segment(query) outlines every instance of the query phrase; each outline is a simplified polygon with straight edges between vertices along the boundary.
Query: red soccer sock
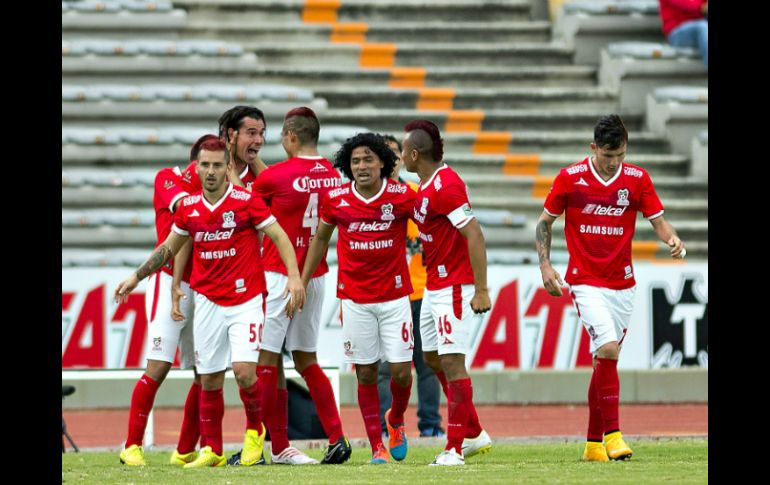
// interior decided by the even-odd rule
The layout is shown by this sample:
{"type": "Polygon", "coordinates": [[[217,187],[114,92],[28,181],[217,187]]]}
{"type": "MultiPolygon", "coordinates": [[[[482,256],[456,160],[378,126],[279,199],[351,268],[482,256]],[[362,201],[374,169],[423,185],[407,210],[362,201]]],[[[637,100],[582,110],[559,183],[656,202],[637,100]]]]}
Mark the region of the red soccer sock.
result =
{"type": "Polygon", "coordinates": [[[377,450],[378,446],[382,441],[381,428],[379,416],[379,398],[377,384],[364,384],[358,383],[358,400],[359,406],[364,422],[367,434],[373,453],[377,450]]]}
{"type": "Polygon", "coordinates": [[[447,435],[447,443],[445,450],[453,448],[458,454],[462,454],[462,444],[463,440],[466,436],[466,432],[470,409],[472,404],[472,390],[470,378],[464,378],[449,382],[449,413],[447,435]]]}
{"type": "Polygon", "coordinates": [[[221,456],[223,452],[222,449],[223,436],[222,438],[222,423],[224,412],[224,408],[223,389],[207,391],[203,389],[200,396],[200,405],[199,409],[200,415],[200,429],[202,436],[205,440],[207,446],[210,446],[213,452],[221,456]]]}
{"type": "Polygon", "coordinates": [[[128,430],[128,435],[125,446],[127,448],[135,444],[141,446],[142,444],[149,414],[152,408],[159,384],[145,374],[137,381],[132,394],[129,413],[128,430]]]}
{"type": "Polygon", "coordinates": [[[596,368],[594,372],[597,379],[596,383],[597,391],[602,418],[604,434],[620,430],[619,421],[619,381],[617,371],[617,360],[601,358],[598,358],[596,368]]]}
{"type": "Polygon", "coordinates": [[[261,421],[260,412],[260,395],[258,382],[255,381],[253,385],[248,388],[239,388],[240,397],[243,403],[246,416],[246,428],[261,432],[262,428],[260,425],[261,421]]]}
{"type": "MultiPolygon", "coordinates": [[[[474,404],[471,401],[471,405],[468,416],[468,422],[466,428],[466,438],[475,438],[479,436],[482,430],[476,409],[474,404]]],[[[449,393],[450,389],[444,371],[435,373],[441,384],[448,401],[450,400],[449,393]]]]}
{"type": "Polygon", "coordinates": [[[271,442],[271,451],[274,455],[278,455],[284,450],[289,447],[288,432],[288,389],[277,389],[277,398],[273,407],[271,422],[269,426],[271,442]]]}
{"type": "Polygon", "coordinates": [[[271,366],[267,366],[257,365],[257,383],[259,387],[260,397],[260,404],[259,417],[268,427],[272,422],[272,415],[274,411],[278,391],[277,387],[278,371],[277,367],[271,366]]]}
{"type": "Polygon", "coordinates": [[[181,454],[185,454],[195,450],[195,446],[200,436],[199,400],[201,388],[200,384],[193,381],[189,390],[185,401],[183,419],[176,451],[181,454]]]}
{"type": "Polygon", "coordinates": [[[588,397],[589,417],[587,435],[587,441],[597,442],[601,443],[603,434],[603,424],[601,408],[599,404],[599,398],[596,384],[597,378],[597,372],[593,371],[588,391],[588,397]]]}
{"type": "Polygon", "coordinates": [[[412,384],[411,374],[407,385],[403,387],[399,385],[391,378],[390,384],[390,388],[392,396],[392,402],[389,416],[389,422],[391,426],[395,426],[403,424],[404,420],[404,413],[408,407],[412,384]]]}
{"type": "Polygon", "coordinates": [[[312,364],[306,368],[301,374],[307,385],[312,398],[317,410],[320,420],[325,432],[329,438],[329,442],[333,444],[343,436],[342,426],[333,391],[328,378],[324,373],[318,364],[312,364]]]}

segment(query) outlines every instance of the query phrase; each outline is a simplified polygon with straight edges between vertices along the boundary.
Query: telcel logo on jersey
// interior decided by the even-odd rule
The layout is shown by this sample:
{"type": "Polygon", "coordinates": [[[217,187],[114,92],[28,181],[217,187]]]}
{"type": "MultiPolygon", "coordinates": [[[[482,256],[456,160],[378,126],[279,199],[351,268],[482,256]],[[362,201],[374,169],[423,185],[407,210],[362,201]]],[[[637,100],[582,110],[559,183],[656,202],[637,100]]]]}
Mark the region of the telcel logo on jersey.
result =
{"type": "Polygon", "coordinates": [[[386,231],[391,227],[392,221],[387,222],[374,222],[370,223],[362,222],[351,222],[348,228],[348,232],[352,233],[355,232],[373,232],[386,231]]]}
{"type": "Polygon", "coordinates": [[[628,207],[622,207],[604,206],[600,204],[587,204],[582,211],[583,214],[599,215],[614,216],[622,216],[628,207]]]}
{"type": "Polygon", "coordinates": [[[195,237],[195,242],[204,242],[222,240],[227,240],[231,238],[234,232],[234,229],[231,229],[227,231],[220,231],[218,230],[212,233],[207,231],[201,232],[196,232],[195,237]]]}
{"type": "Polygon", "coordinates": [[[308,192],[315,189],[330,188],[338,187],[340,184],[340,178],[326,178],[316,179],[305,176],[294,179],[292,186],[297,192],[308,192]]]}

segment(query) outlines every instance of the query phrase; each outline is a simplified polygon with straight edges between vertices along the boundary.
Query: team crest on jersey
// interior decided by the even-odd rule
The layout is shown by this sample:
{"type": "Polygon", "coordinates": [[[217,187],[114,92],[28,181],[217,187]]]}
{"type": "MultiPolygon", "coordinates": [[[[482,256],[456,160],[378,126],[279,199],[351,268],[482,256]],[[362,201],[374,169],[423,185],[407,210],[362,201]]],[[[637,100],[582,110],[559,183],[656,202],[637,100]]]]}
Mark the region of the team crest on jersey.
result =
{"type": "Polygon", "coordinates": [[[440,175],[436,177],[433,184],[436,191],[438,191],[441,189],[442,185],[441,179],[440,175]]]}
{"type": "Polygon", "coordinates": [[[222,225],[222,228],[231,228],[236,227],[236,223],[234,221],[234,213],[233,211],[229,211],[222,214],[223,218],[224,221],[222,225]]]}
{"type": "Polygon", "coordinates": [[[352,344],[350,340],[344,342],[344,352],[346,356],[350,357],[353,355],[352,348],[352,344]]]}
{"type": "Polygon", "coordinates": [[[382,215],[381,216],[381,220],[385,220],[388,221],[393,220],[396,218],[395,217],[392,213],[393,209],[393,205],[392,203],[388,203],[381,206],[382,215]]]}
{"type": "Polygon", "coordinates": [[[420,213],[425,214],[427,214],[427,211],[429,199],[426,197],[424,198],[423,198],[421,207],[420,208],[420,213]]]}
{"type": "Polygon", "coordinates": [[[159,351],[160,349],[161,351],[161,337],[154,337],[153,340],[153,350],[159,351]]]}
{"type": "Polygon", "coordinates": [[[618,199],[616,204],[620,206],[627,206],[631,203],[628,201],[629,191],[628,189],[619,189],[617,193],[618,195],[618,199]]]}
{"type": "Polygon", "coordinates": [[[168,190],[174,186],[174,182],[170,180],[166,180],[164,184],[164,189],[168,190]]]}

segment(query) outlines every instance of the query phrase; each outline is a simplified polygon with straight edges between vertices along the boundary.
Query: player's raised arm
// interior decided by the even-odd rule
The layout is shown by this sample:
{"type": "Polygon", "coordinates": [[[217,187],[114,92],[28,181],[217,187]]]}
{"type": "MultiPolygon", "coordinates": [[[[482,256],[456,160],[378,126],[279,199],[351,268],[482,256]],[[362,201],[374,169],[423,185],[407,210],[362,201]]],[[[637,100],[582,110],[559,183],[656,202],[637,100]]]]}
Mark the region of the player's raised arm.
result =
{"type": "Polygon", "coordinates": [[[129,293],[135,289],[139,282],[162,267],[182,246],[189,236],[183,236],[172,231],[163,243],[156,248],[146,262],[141,265],[131,276],[119,284],[115,290],[114,297],[116,302],[126,302],[129,293]]]}
{"type": "Polygon", "coordinates": [[[487,266],[485,238],[477,219],[473,218],[463,227],[458,229],[463,236],[467,239],[469,260],[473,271],[474,277],[475,294],[471,302],[471,307],[475,313],[486,313],[491,307],[491,302],[488,290],[487,281],[487,266]]]}
{"type": "Polygon", "coordinates": [[[283,294],[284,299],[289,294],[290,300],[286,307],[286,314],[288,318],[292,318],[295,312],[303,308],[305,300],[305,289],[301,282],[297,261],[296,253],[292,244],[282,227],[276,222],[261,229],[274,243],[287,270],[288,281],[283,294]]]}
{"type": "Polygon", "coordinates": [[[538,254],[541,274],[544,286],[550,295],[555,296],[562,296],[562,292],[561,288],[564,284],[558,272],[551,266],[550,255],[552,236],[552,226],[556,218],[544,211],[541,215],[536,226],[536,247],[538,254]]]}
{"type": "Polygon", "coordinates": [[[309,247],[303,267],[301,279],[304,287],[307,287],[318,265],[326,253],[331,238],[336,225],[331,225],[321,220],[317,227],[317,231],[309,247]]]}

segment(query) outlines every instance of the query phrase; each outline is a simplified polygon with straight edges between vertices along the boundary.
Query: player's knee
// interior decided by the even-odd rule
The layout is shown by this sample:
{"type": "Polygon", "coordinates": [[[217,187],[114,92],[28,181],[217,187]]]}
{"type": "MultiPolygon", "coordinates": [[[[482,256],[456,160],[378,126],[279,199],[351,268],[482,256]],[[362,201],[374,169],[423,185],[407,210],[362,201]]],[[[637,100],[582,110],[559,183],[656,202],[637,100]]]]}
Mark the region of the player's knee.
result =
{"type": "Polygon", "coordinates": [[[597,349],[597,357],[607,359],[617,360],[619,356],[619,347],[616,341],[606,343],[597,349]]]}
{"type": "Polygon", "coordinates": [[[295,368],[298,372],[302,372],[308,367],[312,365],[317,363],[316,353],[312,352],[293,351],[292,356],[295,364],[295,368]]]}
{"type": "Polygon", "coordinates": [[[442,372],[441,362],[437,352],[424,352],[423,355],[423,359],[426,364],[427,365],[436,372],[442,372]]]}
{"type": "Polygon", "coordinates": [[[235,377],[237,383],[240,388],[248,388],[252,386],[256,381],[256,370],[252,367],[246,366],[243,366],[233,369],[235,377]]]}
{"type": "Polygon", "coordinates": [[[392,379],[401,387],[406,387],[410,383],[411,379],[411,372],[410,365],[403,365],[398,366],[394,366],[391,370],[392,379]]]}
{"type": "Polygon", "coordinates": [[[377,363],[373,364],[362,365],[356,364],[356,371],[357,379],[360,384],[369,385],[377,383],[377,376],[378,372],[377,363]]]}

